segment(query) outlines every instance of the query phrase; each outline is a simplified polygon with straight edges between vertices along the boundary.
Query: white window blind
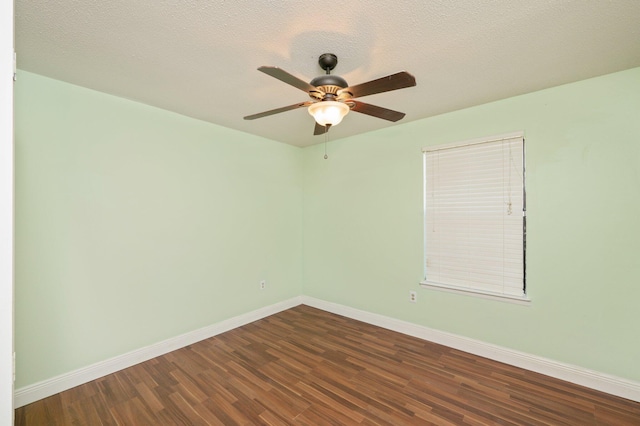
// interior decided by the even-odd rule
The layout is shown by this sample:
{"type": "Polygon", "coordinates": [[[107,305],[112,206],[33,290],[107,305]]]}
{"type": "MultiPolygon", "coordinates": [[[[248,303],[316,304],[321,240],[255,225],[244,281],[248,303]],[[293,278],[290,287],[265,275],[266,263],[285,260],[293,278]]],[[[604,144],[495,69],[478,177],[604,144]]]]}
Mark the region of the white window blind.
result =
{"type": "Polygon", "coordinates": [[[525,294],[525,271],[524,256],[525,238],[524,142],[523,135],[500,137],[424,149],[426,275],[424,284],[435,286],[516,298],[522,298],[525,294]]]}

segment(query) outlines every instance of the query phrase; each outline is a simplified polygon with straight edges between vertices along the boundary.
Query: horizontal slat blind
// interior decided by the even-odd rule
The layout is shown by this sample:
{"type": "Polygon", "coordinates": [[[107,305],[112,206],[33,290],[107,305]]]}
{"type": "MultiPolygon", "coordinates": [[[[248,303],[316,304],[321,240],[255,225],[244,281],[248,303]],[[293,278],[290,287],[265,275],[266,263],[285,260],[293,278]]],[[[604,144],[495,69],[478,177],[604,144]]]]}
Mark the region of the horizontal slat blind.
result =
{"type": "Polygon", "coordinates": [[[515,296],[524,296],[524,196],[523,137],[480,142],[467,145],[425,149],[425,219],[426,283],[475,291],[515,296]]]}

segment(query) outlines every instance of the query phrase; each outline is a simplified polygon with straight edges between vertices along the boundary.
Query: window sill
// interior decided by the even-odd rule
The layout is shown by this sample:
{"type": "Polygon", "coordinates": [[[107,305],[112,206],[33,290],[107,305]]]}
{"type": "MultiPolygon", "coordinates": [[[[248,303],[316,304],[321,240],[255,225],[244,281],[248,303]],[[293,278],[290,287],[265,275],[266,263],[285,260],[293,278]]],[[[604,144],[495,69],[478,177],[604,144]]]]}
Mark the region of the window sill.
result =
{"type": "Polygon", "coordinates": [[[525,295],[521,296],[493,293],[470,289],[423,281],[419,285],[424,288],[429,289],[453,293],[469,295],[492,300],[496,300],[504,302],[513,303],[528,306],[531,304],[531,299],[525,295]]]}

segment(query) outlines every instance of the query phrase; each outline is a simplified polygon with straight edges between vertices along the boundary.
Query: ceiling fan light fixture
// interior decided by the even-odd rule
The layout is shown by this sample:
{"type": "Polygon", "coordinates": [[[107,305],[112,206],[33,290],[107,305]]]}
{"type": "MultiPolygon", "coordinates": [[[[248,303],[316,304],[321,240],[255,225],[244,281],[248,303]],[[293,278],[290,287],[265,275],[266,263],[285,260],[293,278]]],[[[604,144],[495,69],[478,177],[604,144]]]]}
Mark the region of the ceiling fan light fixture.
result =
{"type": "Polygon", "coordinates": [[[308,108],[309,114],[313,116],[318,125],[325,126],[329,125],[334,126],[340,123],[350,110],[349,106],[342,102],[334,101],[322,101],[311,104],[308,108]]]}

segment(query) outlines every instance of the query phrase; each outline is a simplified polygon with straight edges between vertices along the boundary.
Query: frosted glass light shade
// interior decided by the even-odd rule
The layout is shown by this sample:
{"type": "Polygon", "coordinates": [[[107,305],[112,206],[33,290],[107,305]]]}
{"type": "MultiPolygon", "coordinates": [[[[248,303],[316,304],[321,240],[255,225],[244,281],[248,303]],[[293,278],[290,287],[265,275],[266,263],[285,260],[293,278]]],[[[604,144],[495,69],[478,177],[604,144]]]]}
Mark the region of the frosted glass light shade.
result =
{"type": "Polygon", "coordinates": [[[340,123],[350,110],[349,106],[344,103],[335,101],[322,101],[311,104],[308,108],[309,114],[313,116],[315,120],[319,125],[324,126],[328,125],[334,126],[340,123]]]}

